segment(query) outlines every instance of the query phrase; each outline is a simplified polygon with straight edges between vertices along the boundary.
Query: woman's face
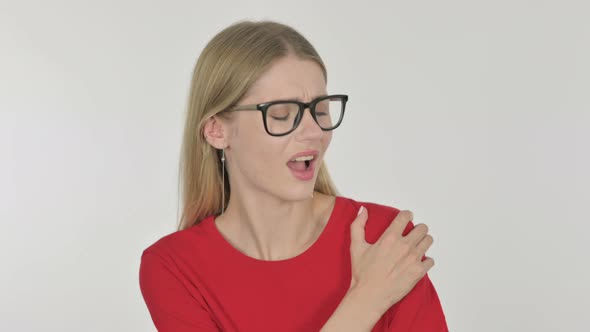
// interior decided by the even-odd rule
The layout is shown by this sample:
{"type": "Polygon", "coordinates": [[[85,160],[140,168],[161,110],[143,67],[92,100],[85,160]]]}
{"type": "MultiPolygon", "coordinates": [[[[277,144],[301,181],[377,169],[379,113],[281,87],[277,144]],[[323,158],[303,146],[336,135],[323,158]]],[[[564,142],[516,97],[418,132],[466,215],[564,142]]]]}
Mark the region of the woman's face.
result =
{"type": "MultiPolygon", "coordinates": [[[[228,145],[225,152],[231,188],[245,194],[255,191],[274,195],[286,200],[299,200],[308,199],[313,191],[321,163],[331,140],[332,131],[322,131],[311,115],[309,109],[306,109],[299,125],[293,132],[284,136],[271,136],[265,131],[261,111],[242,111],[232,112],[232,119],[225,123],[225,140],[228,145]],[[316,153],[309,168],[304,168],[303,174],[294,169],[305,167],[305,162],[289,163],[295,155],[307,151],[316,153]]],[[[313,61],[299,59],[291,55],[276,61],[258,80],[237,104],[242,105],[254,104],[276,100],[291,99],[308,102],[317,97],[327,94],[326,84],[320,66],[313,61]]]]}

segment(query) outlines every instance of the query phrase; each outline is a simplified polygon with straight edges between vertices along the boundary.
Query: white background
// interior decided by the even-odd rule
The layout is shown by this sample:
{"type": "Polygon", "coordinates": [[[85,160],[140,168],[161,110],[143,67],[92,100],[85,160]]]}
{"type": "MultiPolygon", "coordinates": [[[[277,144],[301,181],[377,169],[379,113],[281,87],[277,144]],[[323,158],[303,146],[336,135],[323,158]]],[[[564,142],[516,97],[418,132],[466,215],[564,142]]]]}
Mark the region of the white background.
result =
{"type": "Polygon", "coordinates": [[[178,215],[177,168],[185,104],[193,65],[208,40],[226,26],[240,19],[273,19],[294,26],[313,43],[329,67],[328,91],[351,95],[345,119],[335,135],[326,160],[341,194],[362,201],[370,201],[414,211],[416,221],[428,224],[436,241],[430,252],[438,264],[429,272],[440,296],[451,331],[587,331],[589,324],[590,282],[588,231],[590,196],[590,5],[585,1],[401,1],[345,3],[341,1],[233,1],[1,1],[0,10],[0,331],[155,331],[137,285],[140,251],[174,229],[178,215]]]}

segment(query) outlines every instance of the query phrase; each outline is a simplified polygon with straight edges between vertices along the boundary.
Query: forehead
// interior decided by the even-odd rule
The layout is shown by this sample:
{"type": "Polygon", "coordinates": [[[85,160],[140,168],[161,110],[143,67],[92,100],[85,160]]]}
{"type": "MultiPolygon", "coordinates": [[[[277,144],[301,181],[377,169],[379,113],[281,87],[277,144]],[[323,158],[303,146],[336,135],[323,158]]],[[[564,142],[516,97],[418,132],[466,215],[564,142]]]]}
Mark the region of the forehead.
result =
{"type": "Polygon", "coordinates": [[[318,96],[326,94],[326,83],[320,65],[312,60],[302,60],[293,56],[288,56],[277,60],[263,73],[246,94],[243,99],[243,103],[257,103],[280,99],[290,99],[304,101],[310,101],[305,99],[312,99],[318,96]]]}

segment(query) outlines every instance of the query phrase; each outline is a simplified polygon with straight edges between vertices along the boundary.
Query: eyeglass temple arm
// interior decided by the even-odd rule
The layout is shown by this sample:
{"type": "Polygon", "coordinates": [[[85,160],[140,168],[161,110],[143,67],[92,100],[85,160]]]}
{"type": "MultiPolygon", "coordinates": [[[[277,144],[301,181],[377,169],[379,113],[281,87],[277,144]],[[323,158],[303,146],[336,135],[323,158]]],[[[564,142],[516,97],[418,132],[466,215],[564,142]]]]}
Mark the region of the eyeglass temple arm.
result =
{"type": "Polygon", "coordinates": [[[238,106],[233,107],[229,109],[228,110],[228,111],[232,111],[247,110],[258,110],[258,105],[240,105],[238,106]]]}

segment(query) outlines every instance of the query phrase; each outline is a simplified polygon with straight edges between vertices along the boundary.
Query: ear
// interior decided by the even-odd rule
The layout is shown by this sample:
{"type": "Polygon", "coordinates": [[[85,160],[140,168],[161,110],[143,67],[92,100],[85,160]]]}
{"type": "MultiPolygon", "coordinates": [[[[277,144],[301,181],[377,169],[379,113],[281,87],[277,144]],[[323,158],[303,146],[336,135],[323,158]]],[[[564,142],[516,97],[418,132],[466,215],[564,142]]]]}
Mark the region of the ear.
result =
{"type": "Polygon", "coordinates": [[[218,149],[226,148],[228,146],[227,141],[227,136],[228,131],[227,124],[222,121],[217,115],[213,115],[207,119],[203,129],[203,133],[205,137],[206,141],[214,147],[218,149]]]}

